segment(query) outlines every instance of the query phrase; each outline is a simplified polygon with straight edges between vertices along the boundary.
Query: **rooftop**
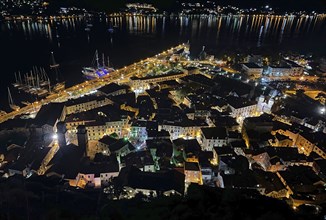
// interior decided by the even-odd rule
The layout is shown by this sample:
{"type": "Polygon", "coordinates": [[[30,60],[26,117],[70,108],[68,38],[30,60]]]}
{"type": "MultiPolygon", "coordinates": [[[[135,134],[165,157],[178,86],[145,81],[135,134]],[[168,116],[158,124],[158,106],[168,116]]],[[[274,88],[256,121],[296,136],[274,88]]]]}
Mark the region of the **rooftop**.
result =
{"type": "Polygon", "coordinates": [[[104,144],[109,146],[108,147],[111,153],[118,151],[122,148],[126,146],[128,146],[128,147],[130,151],[134,150],[134,146],[127,140],[125,138],[117,139],[114,138],[109,136],[105,136],[98,141],[104,144]]]}
{"type": "Polygon", "coordinates": [[[210,127],[208,128],[201,128],[201,130],[203,134],[206,139],[226,139],[227,137],[227,132],[225,127],[210,127]]]}
{"type": "Polygon", "coordinates": [[[188,157],[188,155],[193,155],[198,156],[200,154],[201,150],[201,149],[200,145],[196,139],[188,139],[188,140],[181,138],[177,138],[179,139],[175,139],[173,142],[174,145],[181,150],[185,150],[184,151],[188,157]]]}
{"type": "Polygon", "coordinates": [[[261,68],[262,70],[262,67],[261,67],[255,63],[251,62],[249,63],[243,63],[243,65],[249,68],[261,68]]]}
{"type": "Polygon", "coordinates": [[[149,139],[152,138],[152,139],[159,138],[169,138],[170,136],[169,132],[165,130],[158,131],[154,130],[149,130],[147,133],[147,135],[149,139]]]}
{"type": "Polygon", "coordinates": [[[173,153],[173,148],[172,143],[170,139],[158,139],[156,140],[146,140],[146,145],[148,149],[156,149],[156,156],[159,157],[166,157],[171,158],[173,153]]]}
{"type": "Polygon", "coordinates": [[[118,161],[114,161],[116,162],[104,163],[85,163],[80,167],[79,172],[85,174],[93,174],[97,177],[99,177],[101,173],[106,173],[119,172],[119,165],[118,161]]]}
{"type": "Polygon", "coordinates": [[[291,60],[286,60],[284,61],[292,67],[301,67],[302,69],[302,66],[291,60]]]}
{"type": "Polygon", "coordinates": [[[48,174],[52,172],[56,173],[60,175],[64,175],[64,178],[70,179],[74,179],[77,175],[84,155],[85,150],[80,146],[75,146],[77,145],[69,144],[71,145],[64,146],[59,148],[58,152],[57,152],[49,163],[51,166],[50,168],[47,172],[48,174]]]}
{"type": "Polygon", "coordinates": [[[303,166],[291,166],[285,171],[279,171],[279,173],[286,182],[291,188],[297,186],[310,186],[315,184],[321,181],[320,177],[318,177],[312,169],[311,167],[303,166]]]}
{"type": "Polygon", "coordinates": [[[98,91],[99,91],[107,95],[111,95],[110,94],[119,90],[126,89],[124,86],[121,86],[115,83],[111,83],[98,89],[98,91]]]}
{"type": "Polygon", "coordinates": [[[253,172],[249,171],[243,174],[231,175],[223,175],[223,179],[225,188],[258,188],[257,186],[257,182],[253,174],[253,172]]]}
{"type": "Polygon", "coordinates": [[[149,172],[143,172],[138,169],[134,167],[126,167],[121,170],[118,178],[117,183],[122,186],[126,186],[130,187],[134,189],[142,189],[153,190],[163,192],[167,191],[174,190],[182,194],[184,193],[184,187],[185,175],[175,170],[171,170],[163,172],[155,172],[157,173],[149,172]]]}
{"type": "Polygon", "coordinates": [[[200,171],[199,164],[196,162],[185,162],[184,165],[185,166],[184,169],[188,171],[200,171]]]}
{"type": "Polygon", "coordinates": [[[83,96],[85,97],[81,97],[77,99],[71,99],[66,102],[65,101],[65,106],[71,106],[80,104],[89,102],[94,101],[100,101],[105,99],[107,97],[103,96],[83,96]]]}
{"type": "Polygon", "coordinates": [[[52,126],[54,126],[57,121],[62,115],[65,107],[63,103],[50,103],[46,105],[43,105],[32,122],[32,124],[36,125],[37,126],[42,126],[46,124],[52,126]]]}
{"type": "Polygon", "coordinates": [[[254,105],[257,103],[254,101],[250,101],[244,98],[232,96],[228,96],[227,99],[228,104],[234,108],[237,109],[250,106],[254,105]]]}
{"type": "Polygon", "coordinates": [[[254,170],[254,175],[257,182],[260,185],[264,188],[265,188],[265,193],[267,194],[274,191],[279,191],[285,189],[285,187],[280,179],[277,175],[276,173],[262,171],[257,169],[258,170],[254,170]]]}

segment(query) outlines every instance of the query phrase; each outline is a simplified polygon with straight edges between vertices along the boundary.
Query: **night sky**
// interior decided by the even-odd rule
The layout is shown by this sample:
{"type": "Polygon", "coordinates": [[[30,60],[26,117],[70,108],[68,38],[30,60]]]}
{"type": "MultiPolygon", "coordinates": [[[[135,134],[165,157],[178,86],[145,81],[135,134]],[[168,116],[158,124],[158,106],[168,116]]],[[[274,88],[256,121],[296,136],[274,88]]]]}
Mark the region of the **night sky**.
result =
{"type": "MultiPolygon", "coordinates": [[[[228,4],[241,7],[259,7],[267,4],[273,7],[277,8],[282,11],[293,10],[306,10],[313,11],[311,10],[326,11],[326,0],[221,0],[217,1],[215,0],[218,4],[223,5],[228,5],[228,4]]],[[[63,5],[61,4],[72,5],[77,5],[97,9],[114,10],[123,7],[125,3],[132,2],[144,2],[152,4],[163,10],[174,10],[177,8],[178,2],[200,2],[204,3],[207,1],[199,0],[180,0],[182,1],[174,0],[144,0],[140,1],[134,0],[105,0],[107,1],[99,0],[50,0],[51,4],[56,4],[63,5]]]]}

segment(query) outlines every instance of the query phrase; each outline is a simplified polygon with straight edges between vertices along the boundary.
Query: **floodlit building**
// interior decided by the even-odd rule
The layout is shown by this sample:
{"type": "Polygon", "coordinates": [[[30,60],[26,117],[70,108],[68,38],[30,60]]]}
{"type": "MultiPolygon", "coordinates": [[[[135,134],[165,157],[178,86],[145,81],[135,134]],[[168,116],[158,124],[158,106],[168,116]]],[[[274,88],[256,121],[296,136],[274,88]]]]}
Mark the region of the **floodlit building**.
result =
{"type": "Polygon", "coordinates": [[[204,184],[203,183],[201,170],[198,162],[185,162],[184,165],[185,183],[188,184],[192,183],[196,183],[200,185],[204,184]]]}
{"type": "Polygon", "coordinates": [[[249,77],[255,79],[259,78],[261,77],[263,72],[263,68],[255,63],[243,63],[242,66],[242,68],[248,76],[249,77]]]}
{"type": "Polygon", "coordinates": [[[257,105],[256,102],[246,100],[246,99],[238,97],[228,97],[227,100],[228,103],[230,108],[231,108],[231,116],[237,118],[243,118],[241,119],[255,115],[257,109],[257,105]]]}
{"type": "Polygon", "coordinates": [[[227,133],[226,128],[222,127],[212,127],[208,128],[201,128],[200,138],[200,142],[203,150],[208,151],[212,151],[214,147],[222,147],[227,145],[228,141],[227,133]]]}
{"type": "Polygon", "coordinates": [[[36,116],[31,122],[30,129],[31,133],[37,137],[41,137],[44,143],[49,143],[53,140],[53,136],[56,132],[56,124],[60,121],[64,121],[66,116],[66,112],[65,107],[63,103],[50,103],[46,105],[43,105],[39,111],[36,116]]]}
{"type": "Polygon", "coordinates": [[[178,138],[196,138],[198,135],[199,137],[200,129],[204,127],[208,127],[207,123],[203,121],[199,120],[182,120],[184,121],[176,122],[165,122],[161,125],[159,125],[159,130],[165,130],[169,132],[170,134],[171,139],[174,140],[178,138]]]}
{"type": "Polygon", "coordinates": [[[115,154],[118,158],[125,156],[129,153],[133,151],[134,149],[133,145],[125,138],[117,139],[109,136],[105,136],[99,140],[98,143],[98,150],[104,154],[107,155],[115,154]]]}
{"type": "Polygon", "coordinates": [[[113,104],[113,102],[111,100],[104,96],[98,96],[100,97],[94,96],[83,96],[85,97],[70,100],[65,103],[67,116],[68,115],[84,111],[86,111],[104,106],[113,104]]]}

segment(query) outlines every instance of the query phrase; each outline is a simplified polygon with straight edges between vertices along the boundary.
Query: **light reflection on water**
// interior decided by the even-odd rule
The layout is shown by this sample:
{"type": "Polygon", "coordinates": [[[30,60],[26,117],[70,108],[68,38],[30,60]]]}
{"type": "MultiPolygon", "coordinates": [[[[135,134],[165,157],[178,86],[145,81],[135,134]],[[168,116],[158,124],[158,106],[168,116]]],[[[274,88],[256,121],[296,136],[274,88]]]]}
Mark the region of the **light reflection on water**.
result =
{"type": "MultiPolygon", "coordinates": [[[[208,53],[222,54],[226,51],[245,50],[253,48],[269,48],[269,52],[276,52],[285,49],[315,51],[325,54],[326,22],[326,16],[262,16],[242,16],[131,16],[111,17],[99,19],[85,18],[78,17],[74,18],[43,20],[28,20],[6,21],[0,22],[0,63],[1,67],[0,76],[0,94],[6,94],[6,87],[14,81],[14,72],[27,72],[35,65],[44,67],[51,78],[51,73],[49,69],[49,55],[52,50],[61,66],[61,70],[66,81],[71,84],[76,83],[76,80],[82,80],[81,68],[90,63],[96,50],[109,56],[114,67],[121,67],[144,58],[172,46],[182,42],[190,41],[193,56],[198,54],[204,44],[208,53]],[[86,30],[89,24],[90,30],[86,30]],[[113,30],[113,34],[108,30],[113,30]]],[[[7,103],[6,95],[0,97],[0,103],[7,103]]]]}
{"type": "MultiPolygon", "coordinates": [[[[221,35],[228,35],[232,41],[237,41],[242,38],[256,38],[258,45],[263,45],[265,38],[277,38],[280,44],[284,37],[297,37],[300,35],[312,34],[321,31],[321,28],[324,28],[325,16],[280,16],[272,15],[268,16],[264,15],[243,15],[241,16],[182,16],[178,17],[152,16],[135,16],[111,17],[95,21],[106,24],[107,28],[112,27],[125,31],[129,34],[139,35],[144,34],[156,34],[158,31],[164,35],[167,25],[173,29],[177,29],[180,36],[188,35],[192,38],[211,37],[213,34],[215,37],[215,41],[218,42],[221,35]]],[[[1,24],[1,28],[2,32],[21,32],[28,39],[44,37],[48,38],[51,43],[54,37],[59,39],[62,34],[68,34],[73,35],[78,33],[84,29],[88,23],[92,23],[93,20],[82,19],[78,17],[59,20],[19,21],[9,21],[1,24]]]]}

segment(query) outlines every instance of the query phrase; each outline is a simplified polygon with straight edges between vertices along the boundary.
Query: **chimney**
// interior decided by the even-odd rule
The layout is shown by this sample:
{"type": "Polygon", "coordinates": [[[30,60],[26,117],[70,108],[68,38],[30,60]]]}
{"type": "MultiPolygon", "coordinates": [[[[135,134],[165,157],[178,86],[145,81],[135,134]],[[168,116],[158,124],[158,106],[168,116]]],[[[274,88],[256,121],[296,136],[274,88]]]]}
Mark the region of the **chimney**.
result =
{"type": "Polygon", "coordinates": [[[57,131],[58,145],[61,147],[66,146],[67,142],[66,144],[66,134],[67,130],[66,127],[65,122],[58,122],[56,126],[57,127],[57,131]]]}
{"type": "Polygon", "coordinates": [[[88,137],[86,127],[83,125],[79,125],[77,128],[77,134],[78,146],[83,148],[85,153],[84,152],[85,156],[87,156],[88,142],[88,137]]]}

